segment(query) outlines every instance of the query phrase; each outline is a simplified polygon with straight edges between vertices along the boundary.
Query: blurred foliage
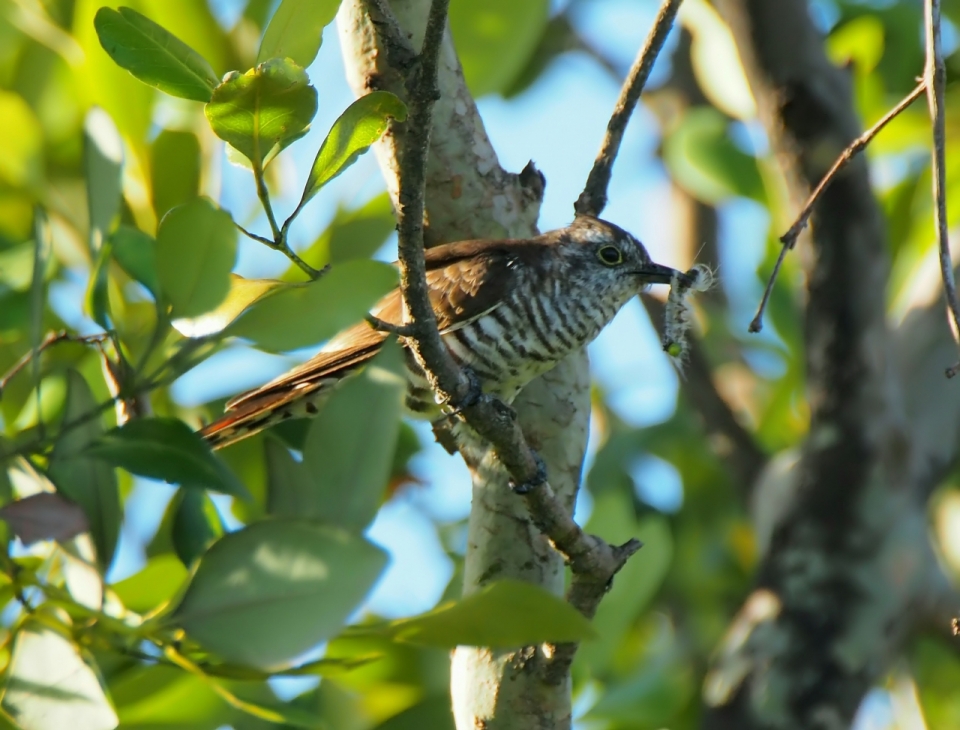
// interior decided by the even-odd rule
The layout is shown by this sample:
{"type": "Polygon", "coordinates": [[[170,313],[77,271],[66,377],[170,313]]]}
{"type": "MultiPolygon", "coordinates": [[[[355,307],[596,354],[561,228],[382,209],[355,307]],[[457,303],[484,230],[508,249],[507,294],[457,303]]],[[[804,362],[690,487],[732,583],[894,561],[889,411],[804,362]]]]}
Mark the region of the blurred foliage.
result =
{"type": "MultiPolygon", "coordinates": [[[[325,727],[345,730],[451,728],[447,648],[462,641],[513,642],[588,636],[574,664],[574,681],[588,727],[609,730],[697,727],[704,668],[750,583],[759,548],[742,493],[726,464],[729,445],[710,437],[684,397],[667,421],[641,430],[622,422],[598,392],[594,409],[600,448],[584,483],[593,502],[588,529],[612,541],[640,537],[646,546],[615,581],[591,628],[554,598],[507,583],[416,617],[388,622],[353,615],[383,569],[384,555],[362,535],[384,501],[414,479],[407,464],[421,444],[400,413],[399,353],[389,348],[364,374],[336,392],[314,421],[293,421],[214,454],[193,431],[222,410],[222,400],[191,408],[175,402],[169,384],[238,337],[268,352],[315,346],[358,319],[396,282],[395,270],[371,259],[395,227],[385,194],[353,210],[342,206],[278,281],[236,276],[239,213],[220,208],[215,170],[225,142],[250,168],[272,229],[262,244],[290,254],[287,234],[300,208],[406,113],[399,99],[377,92],[345,109],[316,156],[300,205],[286,222],[274,218],[265,166],[302,136],[322,103],[305,70],[317,55],[321,30],[335,15],[337,2],[250,0],[233,28],[223,28],[204,0],[135,0],[120,10],[93,0],[0,0],[0,378],[0,480],[0,505],[17,502],[0,523],[0,668],[3,678],[0,725],[27,730],[92,729],[325,727]],[[133,474],[177,484],[139,573],[111,583],[106,579],[127,520],[133,474]],[[655,458],[672,467],[682,484],[682,506],[665,513],[644,501],[643,464],[655,458]],[[314,678],[313,688],[283,700],[268,679],[281,675],[314,678]],[[330,264],[330,275],[308,283],[309,273],[330,264]]],[[[662,161],[678,190],[708,206],[746,199],[769,210],[766,250],[754,284],[768,276],[790,213],[726,28],[708,3],[690,0],[683,11],[696,99],[674,79],[647,97],[662,125],[662,161]]],[[[807,432],[800,267],[791,255],[772,296],[765,338],[747,340],[720,303],[704,300],[697,324],[720,393],[771,458],[796,448],[807,432]]],[[[579,34],[576,0],[551,17],[551,3],[453,0],[450,25],[473,93],[519,95],[564,53],[587,53],[610,71],[617,66],[579,34]]],[[[933,253],[926,111],[918,105],[897,118],[869,149],[878,194],[888,219],[893,272],[888,295],[894,321],[929,294],[915,283],[933,253]]],[[[871,124],[912,87],[923,63],[917,3],[822,2],[832,23],[826,46],[835,63],[849,66],[862,119],[871,124]]],[[[914,646],[909,665],[930,728],[957,727],[957,654],[927,640],[914,646]]],[[[462,524],[436,526],[455,565],[462,560],[462,524]]],[[[948,145],[958,141],[960,115],[948,113],[948,145]]],[[[960,1],[943,6],[960,23],[960,1]]],[[[956,53],[949,59],[951,81],[960,69],[956,53]]],[[[737,295],[720,270],[727,300],[737,295]]],[[[951,84],[947,111],[960,104],[951,84]]],[[[960,170],[952,158],[947,189],[960,170]]],[[[455,576],[446,597],[460,592],[455,576]]]]}

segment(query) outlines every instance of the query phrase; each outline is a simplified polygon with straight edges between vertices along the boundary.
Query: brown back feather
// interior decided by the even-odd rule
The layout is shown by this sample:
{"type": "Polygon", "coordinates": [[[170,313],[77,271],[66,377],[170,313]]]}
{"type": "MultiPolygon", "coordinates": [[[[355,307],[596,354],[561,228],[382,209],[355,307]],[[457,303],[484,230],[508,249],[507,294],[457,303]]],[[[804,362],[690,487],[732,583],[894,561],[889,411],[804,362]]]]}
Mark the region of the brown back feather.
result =
{"type": "MultiPolygon", "coordinates": [[[[441,332],[453,330],[495,308],[514,284],[516,267],[534,264],[543,255],[547,242],[538,240],[520,242],[479,240],[458,242],[428,249],[425,254],[430,297],[441,332]]],[[[225,416],[201,431],[206,437],[215,437],[218,432],[256,418],[321,387],[323,381],[346,376],[376,356],[387,334],[375,330],[364,321],[344,331],[331,340],[316,356],[263,386],[242,394],[227,403],[225,416]]],[[[371,312],[388,323],[399,324],[403,321],[403,302],[397,288],[384,297],[371,312]]]]}

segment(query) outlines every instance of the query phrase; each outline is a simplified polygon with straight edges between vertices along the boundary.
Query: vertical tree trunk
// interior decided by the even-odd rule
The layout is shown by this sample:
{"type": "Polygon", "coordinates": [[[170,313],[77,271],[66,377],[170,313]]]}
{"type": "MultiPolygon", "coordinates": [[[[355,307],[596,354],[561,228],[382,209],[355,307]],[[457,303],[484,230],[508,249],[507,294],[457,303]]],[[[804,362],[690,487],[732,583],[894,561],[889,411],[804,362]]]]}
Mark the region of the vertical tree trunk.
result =
{"type": "MultiPolygon", "coordinates": [[[[439,83],[442,97],[435,106],[430,155],[427,167],[426,219],[430,244],[471,238],[528,236],[535,233],[544,181],[531,165],[517,176],[501,169],[464,80],[449,33],[442,50],[439,83]]],[[[454,654],[451,676],[455,719],[460,730],[526,730],[570,728],[571,713],[569,676],[558,682],[546,682],[542,647],[506,651],[461,647],[454,654]]],[[[468,594],[490,581],[506,577],[522,579],[563,595],[564,563],[529,519],[524,502],[509,490],[505,475],[489,454],[473,467],[473,496],[463,590],[468,594]]],[[[514,403],[528,441],[546,461],[552,487],[572,508],[580,478],[590,409],[588,362],[584,351],[570,357],[551,372],[529,385],[514,403]]],[[[387,10],[371,0],[343,0],[338,21],[349,80],[357,95],[383,88],[405,97],[401,68],[410,50],[420,51],[429,0],[394,0],[387,10]],[[397,38],[389,39],[390,22],[399,22],[407,48],[398,48],[397,38]]],[[[403,149],[402,126],[387,134],[376,149],[387,185],[396,205],[398,159],[403,149]]]]}

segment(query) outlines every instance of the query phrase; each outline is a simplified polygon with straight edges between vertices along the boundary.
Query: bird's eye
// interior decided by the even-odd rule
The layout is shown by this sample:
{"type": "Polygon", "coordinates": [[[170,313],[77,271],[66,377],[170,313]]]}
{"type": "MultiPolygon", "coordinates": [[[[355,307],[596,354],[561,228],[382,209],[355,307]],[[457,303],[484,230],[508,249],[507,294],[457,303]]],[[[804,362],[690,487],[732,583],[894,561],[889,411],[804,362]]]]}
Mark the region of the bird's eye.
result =
{"type": "Polygon", "coordinates": [[[607,245],[600,248],[597,255],[601,262],[610,266],[614,266],[622,263],[623,259],[621,251],[616,247],[611,245],[607,245]]]}

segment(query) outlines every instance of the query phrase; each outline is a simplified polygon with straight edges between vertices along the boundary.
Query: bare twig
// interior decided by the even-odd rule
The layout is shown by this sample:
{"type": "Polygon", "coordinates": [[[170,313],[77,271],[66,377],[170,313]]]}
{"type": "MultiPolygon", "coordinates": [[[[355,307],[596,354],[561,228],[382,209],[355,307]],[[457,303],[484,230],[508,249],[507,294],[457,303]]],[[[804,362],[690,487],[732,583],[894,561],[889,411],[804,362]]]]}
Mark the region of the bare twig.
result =
{"type": "Polygon", "coordinates": [[[583,191],[574,205],[577,214],[596,216],[602,212],[607,202],[607,190],[611,177],[612,167],[618,152],[627,125],[655,62],[672,27],[682,0],[664,0],[654,24],[625,81],[614,111],[609,121],[604,139],[583,191]]]}
{"type": "MultiPolygon", "coordinates": [[[[940,266],[946,300],[955,325],[960,332],[960,308],[949,247],[947,223],[945,168],[945,138],[944,91],[946,75],[941,43],[940,0],[925,0],[925,11],[926,57],[923,80],[926,90],[933,133],[933,146],[931,159],[934,202],[934,225],[938,242],[940,266]]],[[[946,377],[954,377],[960,370],[960,362],[946,368],[946,377]]]]}
{"type": "Polygon", "coordinates": [[[381,319],[369,313],[365,319],[375,330],[392,334],[402,337],[408,337],[412,334],[413,330],[410,325],[394,324],[381,319]]]}
{"type": "Polygon", "coordinates": [[[769,278],[756,315],[749,325],[749,332],[754,333],[760,332],[763,325],[762,319],[775,282],[787,252],[794,247],[799,236],[807,225],[816,203],[841,170],[858,154],[863,151],[878,133],[922,95],[927,87],[926,75],[913,90],[875,124],[850,144],[840,155],[809,196],[795,222],[781,237],[782,248],[769,278]]]}
{"type": "Polygon", "coordinates": [[[43,351],[56,344],[66,341],[86,344],[101,343],[109,338],[109,334],[103,333],[87,336],[74,335],[65,331],[48,333],[44,339],[39,343],[37,347],[24,354],[7,372],[0,380],[0,397],[10,381],[43,351]]]}
{"type": "MultiPolygon", "coordinates": [[[[474,384],[458,367],[441,341],[426,282],[423,240],[425,166],[429,144],[432,107],[437,98],[437,57],[444,29],[448,0],[433,0],[417,72],[410,85],[407,145],[401,161],[398,220],[401,290],[409,312],[410,344],[440,399],[453,407],[466,424],[492,445],[497,457],[525,498],[532,520],[568,562],[574,576],[567,599],[586,616],[592,617],[611,579],[640,545],[636,539],[616,548],[582,531],[546,480],[540,461],[528,446],[510,408],[490,397],[475,398],[474,384]]],[[[576,646],[563,645],[555,652],[556,667],[551,667],[551,676],[562,677],[569,667],[576,646]]]]}

